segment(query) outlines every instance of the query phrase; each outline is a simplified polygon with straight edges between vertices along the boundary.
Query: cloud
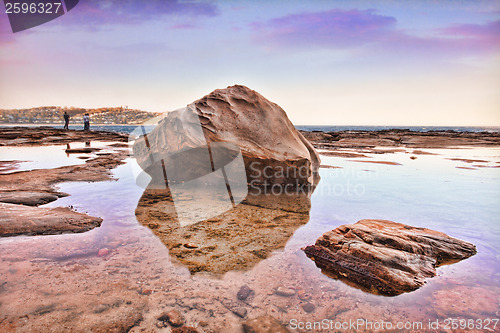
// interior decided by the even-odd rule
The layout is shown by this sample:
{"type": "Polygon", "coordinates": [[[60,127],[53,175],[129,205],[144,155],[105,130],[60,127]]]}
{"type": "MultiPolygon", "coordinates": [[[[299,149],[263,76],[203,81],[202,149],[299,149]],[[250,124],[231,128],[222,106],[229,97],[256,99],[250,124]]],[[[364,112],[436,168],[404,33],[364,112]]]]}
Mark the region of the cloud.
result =
{"type": "Polygon", "coordinates": [[[440,34],[445,38],[447,38],[450,44],[455,44],[465,49],[472,49],[480,51],[491,52],[500,51],[500,20],[499,20],[481,24],[466,24],[456,25],[443,29],[439,30],[440,34]]]}
{"type": "Polygon", "coordinates": [[[338,48],[343,48],[368,43],[381,38],[391,32],[395,25],[396,19],[392,17],[380,15],[374,10],[351,10],[347,11],[336,9],[323,12],[312,12],[290,15],[274,19],[264,23],[254,23],[253,27],[258,36],[257,40],[264,42],[269,42],[284,46],[332,46],[338,48]]]}
{"type": "Polygon", "coordinates": [[[254,41],[261,44],[275,48],[305,49],[312,48],[324,48],[342,50],[363,49],[369,52],[389,53],[411,57],[424,55],[441,57],[454,56],[464,56],[498,51],[500,47],[500,21],[491,22],[482,24],[466,24],[453,26],[445,29],[430,31],[422,31],[428,35],[424,37],[410,34],[398,28],[396,18],[379,14],[376,10],[346,10],[335,9],[322,12],[309,12],[289,15],[260,23],[253,23],[254,41]]]}
{"type": "Polygon", "coordinates": [[[126,0],[89,0],[81,2],[68,14],[73,15],[71,21],[80,24],[132,24],[141,23],[153,19],[168,15],[187,16],[191,19],[202,16],[214,16],[218,14],[218,9],[215,5],[210,3],[188,2],[184,2],[177,0],[150,0],[146,1],[126,0]]]}

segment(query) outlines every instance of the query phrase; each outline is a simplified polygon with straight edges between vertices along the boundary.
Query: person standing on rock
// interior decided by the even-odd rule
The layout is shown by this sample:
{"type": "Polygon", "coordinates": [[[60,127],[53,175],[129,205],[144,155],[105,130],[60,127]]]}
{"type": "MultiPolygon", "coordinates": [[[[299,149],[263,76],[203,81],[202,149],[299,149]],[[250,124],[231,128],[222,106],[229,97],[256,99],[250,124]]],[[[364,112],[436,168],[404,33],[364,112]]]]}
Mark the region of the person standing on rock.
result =
{"type": "Polygon", "coordinates": [[[84,130],[88,131],[89,129],[90,131],[90,118],[88,113],[86,113],[86,115],[85,113],[83,117],[84,125],[84,130]]]}
{"type": "Polygon", "coordinates": [[[64,129],[67,129],[65,130],[69,129],[69,121],[70,117],[69,115],[65,110],[63,117],[65,122],[64,129]]]}

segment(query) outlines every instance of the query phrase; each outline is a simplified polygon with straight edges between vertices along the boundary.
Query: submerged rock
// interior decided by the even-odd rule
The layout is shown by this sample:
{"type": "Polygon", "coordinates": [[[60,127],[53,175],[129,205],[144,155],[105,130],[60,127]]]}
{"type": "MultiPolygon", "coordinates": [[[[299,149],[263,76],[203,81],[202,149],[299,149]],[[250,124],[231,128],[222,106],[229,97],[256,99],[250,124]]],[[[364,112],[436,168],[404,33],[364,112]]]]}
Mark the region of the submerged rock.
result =
{"type": "Polygon", "coordinates": [[[248,285],[243,285],[239,290],[237,294],[237,298],[240,300],[245,300],[249,297],[248,296],[254,291],[247,286],[248,285]]]}
{"type": "Polygon", "coordinates": [[[290,331],[273,317],[269,315],[265,315],[254,319],[248,320],[242,323],[243,332],[248,333],[285,333],[290,331]]]}
{"type": "Polygon", "coordinates": [[[399,223],[383,220],[362,220],[352,225],[343,225],[322,235],[315,244],[304,248],[306,255],[315,261],[316,265],[322,269],[325,274],[341,279],[349,284],[376,294],[395,295],[415,290],[422,286],[425,282],[425,278],[436,276],[436,267],[443,264],[455,262],[470,257],[476,253],[476,247],[472,244],[449,236],[444,233],[424,228],[414,227],[399,223]]]}

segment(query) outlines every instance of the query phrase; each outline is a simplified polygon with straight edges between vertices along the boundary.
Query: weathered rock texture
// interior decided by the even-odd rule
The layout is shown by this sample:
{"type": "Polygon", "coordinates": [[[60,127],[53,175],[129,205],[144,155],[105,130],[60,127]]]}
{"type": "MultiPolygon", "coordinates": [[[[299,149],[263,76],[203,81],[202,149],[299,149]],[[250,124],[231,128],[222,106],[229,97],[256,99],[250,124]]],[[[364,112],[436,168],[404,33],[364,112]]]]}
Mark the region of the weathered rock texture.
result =
{"type": "Polygon", "coordinates": [[[64,207],[52,208],[53,209],[45,208],[31,207],[20,205],[4,203],[0,203],[0,237],[20,235],[37,235],[58,234],[68,232],[85,232],[101,225],[103,219],[72,211],[68,208],[64,207]]]}
{"type": "Polygon", "coordinates": [[[425,278],[436,276],[436,266],[457,261],[470,257],[476,253],[476,247],[470,243],[450,237],[443,233],[424,228],[413,227],[399,223],[383,220],[362,220],[352,225],[343,225],[322,235],[314,245],[305,247],[304,251],[326,274],[343,280],[347,283],[376,294],[395,295],[415,290],[422,286],[425,282],[425,278]]]}
{"type": "MultiPolygon", "coordinates": [[[[193,273],[205,271],[217,276],[232,270],[247,270],[272,254],[272,252],[283,248],[289,239],[299,227],[307,223],[309,219],[310,203],[310,198],[308,194],[280,195],[250,193],[245,200],[231,209],[208,219],[203,220],[193,225],[181,226],[176,217],[176,213],[170,190],[146,189],[139,202],[136,211],[137,220],[143,225],[149,227],[168,249],[171,256],[184,265],[193,273]]],[[[210,209],[204,202],[196,201],[193,205],[193,209],[198,208],[203,210],[210,209]]],[[[187,195],[183,200],[191,200],[187,195]]]]}
{"type": "MultiPolygon", "coordinates": [[[[189,149],[196,149],[214,142],[220,142],[233,144],[240,148],[243,156],[248,182],[254,181],[255,184],[290,184],[302,186],[314,183],[320,164],[319,156],[311,145],[293,125],[282,108],[268,100],[258,93],[244,86],[237,85],[224,89],[218,89],[189,105],[183,110],[170,112],[147,137],[147,143],[143,136],[134,143],[134,154],[139,164],[148,172],[150,154],[170,154],[189,149]],[[198,135],[197,131],[196,118],[201,123],[202,135],[198,135]],[[261,172],[266,167],[266,176],[261,172]]],[[[189,160],[191,169],[198,162],[191,156],[189,160]]]]}
{"type": "Polygon", "coordinates": [[[474,146],[483,147],[494,146],[500,144],[500,133],[496,132],[467,132],[445,131],[438,131],[418,132],[405,129],[390,129],[378,131],[358,131],[350,130],[334,132],[330,132],[314,131],[310,132],[300,131],[316,148],[328,149],[345,148],[367,149],[375,147],[395,147],[418,148],[442,148],[464,146],[474,146]]]}
{"type": "Polygon", "coordinates": [[[128,140],[128,136],[119,133],[100,131],[88,131],[70,130],[58,129],[51,127],[3,127],[0,132],[0,146],[32,146],[67,143],[75,142],[79,141],[83,142],[90,141],[119,141],[124,142],[128,140]]]}

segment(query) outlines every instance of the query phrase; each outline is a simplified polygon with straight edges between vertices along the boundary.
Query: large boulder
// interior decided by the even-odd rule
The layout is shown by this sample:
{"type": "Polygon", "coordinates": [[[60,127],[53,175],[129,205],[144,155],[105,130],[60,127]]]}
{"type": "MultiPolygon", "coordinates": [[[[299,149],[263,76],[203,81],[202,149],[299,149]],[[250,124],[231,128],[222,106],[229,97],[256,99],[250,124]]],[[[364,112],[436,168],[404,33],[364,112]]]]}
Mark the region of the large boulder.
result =
{"type": "Polygon", "coordinates": [[[134,155],[141,167],[156,180],[163,180],[165,175],[169,182],[180,180],[189,180],[210,172],[206,161],[210,157],[212,170],[226,164],[241,151],[244,163],[247,181],[255,186],[289,185],[300,187],[314,185],[321,160],[313,147],[293,125],[282,108],[268,100],[258,93],[244,86],[236,85],[231,87],[216,90],[180,110],[169,112],[149,134],[141,136],[134,144],[134,155]],[[223,143],[227,145],[218,150],[214,143],[223,143]],[[204,152],[208,144],[209,152],[204,152]],[[158,167],[162,162],[164,167],[158,167]]]}
{"type": "Polygon", "coordinates": [[[304,248],[305,253],[328,275],[342,280],[363,290],[377,294],[396,295],[414,290],[422,286],[426,278],[435,276],[437,266],[458,261],[470,257],[476,253],[476,247],[472,244],[449,236],[444,233],[424,228],[414,227],[399,223],[383,220],[362,220],[352,225],[343,225],[322,235],[315,244],[304,248]]]}

